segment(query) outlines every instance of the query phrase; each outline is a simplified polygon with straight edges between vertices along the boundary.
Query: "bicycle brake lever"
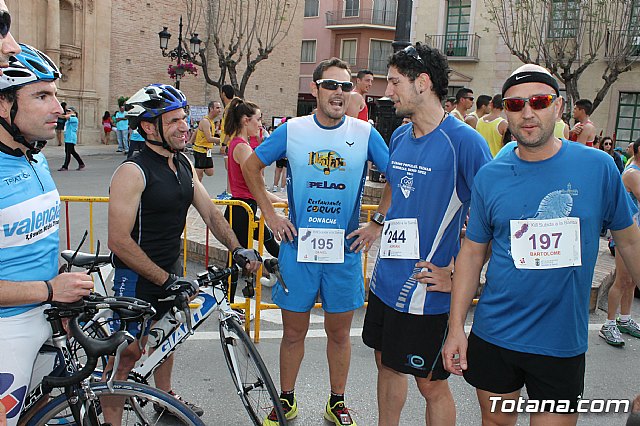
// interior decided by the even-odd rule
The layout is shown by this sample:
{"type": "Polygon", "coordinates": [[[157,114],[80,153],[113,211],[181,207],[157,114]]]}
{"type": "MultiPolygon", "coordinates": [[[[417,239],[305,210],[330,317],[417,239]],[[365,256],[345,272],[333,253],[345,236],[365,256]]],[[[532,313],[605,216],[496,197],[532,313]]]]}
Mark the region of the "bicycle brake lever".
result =
{"type": "Polygon", "coordinates": [[[115,374],[118,370],[121,354],[127,347],[129,343],[126,339],[117,347],[113,367],[110,376],[106,383],[109,390],[112,394],[114,391],[113,386],[113,382],[115,378],[115,374]]]}

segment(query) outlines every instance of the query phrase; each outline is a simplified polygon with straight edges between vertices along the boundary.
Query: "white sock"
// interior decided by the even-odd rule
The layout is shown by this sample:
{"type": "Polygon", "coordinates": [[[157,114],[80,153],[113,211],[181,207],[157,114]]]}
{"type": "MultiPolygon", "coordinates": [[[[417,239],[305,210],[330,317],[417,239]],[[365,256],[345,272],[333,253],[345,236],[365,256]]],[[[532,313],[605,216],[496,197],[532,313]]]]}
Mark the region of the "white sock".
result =
{"type": "Polygon", "coordinates": [[[611,326],[616,325],[616,321],[614,318],[613,320],[607,319],[604,325],[607,326],[611,326]]]}
{"type": "Polygon", "coordinates": [[[631,319],[631,315],[620,315],[619,320],[620,318],[620,322],[627,322],[631,319]]]}

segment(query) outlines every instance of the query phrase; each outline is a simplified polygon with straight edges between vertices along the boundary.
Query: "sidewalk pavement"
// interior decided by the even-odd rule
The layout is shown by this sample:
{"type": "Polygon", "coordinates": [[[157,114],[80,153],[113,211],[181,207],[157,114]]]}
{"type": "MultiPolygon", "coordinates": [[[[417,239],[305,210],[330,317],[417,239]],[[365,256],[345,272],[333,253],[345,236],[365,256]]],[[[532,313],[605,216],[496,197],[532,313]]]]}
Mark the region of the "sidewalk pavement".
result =
{"type": "MultiPolygon", "coordinates": [[[[77,145],[76,150],[81,157],[99,155],[119,155],[124,157],[124,153],[116,153],[117,147],[118,149],[117,143],[106,145],[102,144],[82,145],[77,145]]],[[[54,160],[64,160],[65,154],[64,144],[61,146],[57,146],[57,142],[54,140],[50,140],[42,151],[49,161],[54,160]]]]}

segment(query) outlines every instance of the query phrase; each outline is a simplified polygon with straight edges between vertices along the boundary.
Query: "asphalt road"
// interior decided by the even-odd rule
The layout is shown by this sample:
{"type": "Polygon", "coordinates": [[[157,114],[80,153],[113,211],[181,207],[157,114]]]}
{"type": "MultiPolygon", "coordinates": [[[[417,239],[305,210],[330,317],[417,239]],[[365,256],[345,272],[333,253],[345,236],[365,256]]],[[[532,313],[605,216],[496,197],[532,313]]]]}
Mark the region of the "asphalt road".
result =
{"type": "MultiPolygon", "coordinates": [[[[237,396],[223,358],[217,334],[217,322],[213,317],[177,351],[174,373],[174,389],[186,398],[201,405],[205,409],[204,420],[208,425],[248,425],[248,418],[237,396]]],[[[626,336],[627,345],[622,349],[609,347],[596,333],[606,316],[600,310],[590,316],[589,346],[584,398],[631,398],[640,391],[639,370],[640,340],[626,336]]],[[[314,311],[304,359],[296,389],[300,413],[293,425],[329,425],[321,416],[329,394],[328,371],[325,354],[326,338],[322,329],[322,311],[314,311]]],[[[45,151],[61,195],[107,196],[111,174],[125,157],[115,153],[116,146],[77,147],[87,166],[84,171],[57,172],[62,162],[63,151],[61,147],[49,146],[45,151]]],[[[360,426],[377,425],[376,390],[376,370],[372,351],[361,343],[360,333],[365,312],[362,308],[356,312],[352,332],[352,359],[347,394],[347,403],[360,426]]],[[[452,377],[450,382],[457,409],[457,425],[480,425],[479,409],[474,390],[459,377],[452,377]]],[[[278,386],[278,350],[280,341],[281,327],[274,311],[270,319],[262,322],[263,333],[258,348],[278,386]]],[[[401,422],[402,426],[424,424],[424,401],[411,383],[401,422]]],[[[77,241],[88,225],[88,207],[74,207],[70,209],[72,241],[77,241]]],[[[212,196],[221,192],[225,186],[223,162],[221,156],[214,156],[216,176],[205,177],[204,185],[212,196]]],[[[579,425],[623,425],[627,415],[589,414],[580,416],[579,425]]],[[[94,210],[95,238],[101,240],[102,251],[106,250],[106,205],[95,205],[94,210]]],[[[189,276],[203,269],[201,265],[189,264],[189,276]]],[[[273,182],[273,166],[265,174],[268,184],[273,182]]],[[[637,298],[634,303],[634,312],[640,312],[640,302],[637,298]]],[[[528,424],[527,416],[521,415],[518,424],[528,424]]],[[[89,250],[88,243],[82,249],[89,250]]]]}

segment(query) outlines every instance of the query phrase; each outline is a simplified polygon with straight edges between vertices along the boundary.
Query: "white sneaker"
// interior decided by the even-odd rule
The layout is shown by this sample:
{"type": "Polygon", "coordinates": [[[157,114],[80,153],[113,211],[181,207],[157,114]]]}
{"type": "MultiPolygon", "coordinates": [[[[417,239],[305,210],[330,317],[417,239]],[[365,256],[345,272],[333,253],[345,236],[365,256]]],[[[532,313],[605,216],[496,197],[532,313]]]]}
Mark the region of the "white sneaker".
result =
{"type": "Polygon", "coordinates": [[[278,186],[273,186],[271,190],[271,192],[278,192],[278,186]]]}

